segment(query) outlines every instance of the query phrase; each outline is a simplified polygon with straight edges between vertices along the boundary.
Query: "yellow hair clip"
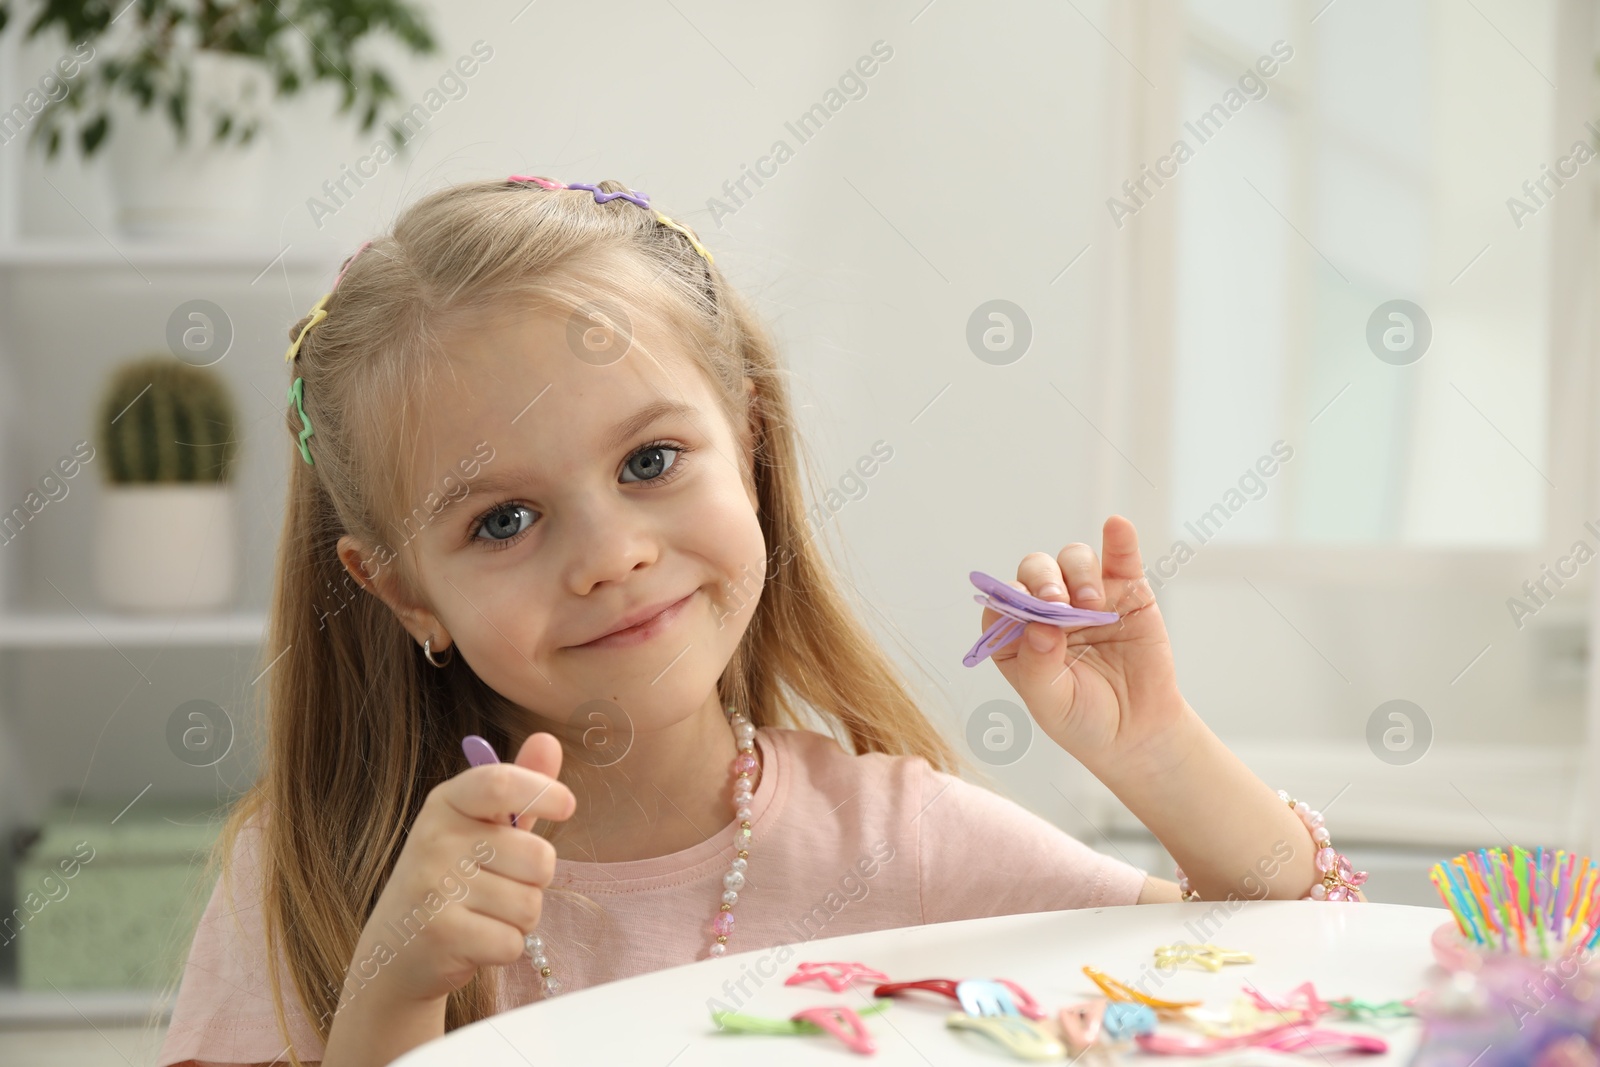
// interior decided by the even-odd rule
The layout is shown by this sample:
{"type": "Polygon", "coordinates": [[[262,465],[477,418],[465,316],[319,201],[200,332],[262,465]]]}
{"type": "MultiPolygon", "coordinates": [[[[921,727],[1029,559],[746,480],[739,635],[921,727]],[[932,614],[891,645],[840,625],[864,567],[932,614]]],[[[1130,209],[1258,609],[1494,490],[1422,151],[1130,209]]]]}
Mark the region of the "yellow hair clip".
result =
{"type": "Polygon", "coordinates": [[[310,320],[289,345],[286,351],[285,362],[291,362],[296,358],[302,342],[308,332],[328,315],[325,306],[332,294],[331,290],[322,296],[312,309],[310,320]]]}
{"type": "Polygon", "coordinates": [[[1158,967],[1175,966],[1191,962],[1213,972],[1220,970],[1226,964],[1245,964],[1254,962],[1252,955],[1243,951],[1223,949],[1211,943],[1194,944],[1180,942],[1170,945],[1162,945],[1155,949],[1155,962],[1158,967]]]}
{"type": "Polygon", "coordinates": [[[705,248],[692,231],[657,210],[655,216],[659,222],[681,233],[686,237],[697,252],[709,263],[715,263],[711,253],[705,248]]]}

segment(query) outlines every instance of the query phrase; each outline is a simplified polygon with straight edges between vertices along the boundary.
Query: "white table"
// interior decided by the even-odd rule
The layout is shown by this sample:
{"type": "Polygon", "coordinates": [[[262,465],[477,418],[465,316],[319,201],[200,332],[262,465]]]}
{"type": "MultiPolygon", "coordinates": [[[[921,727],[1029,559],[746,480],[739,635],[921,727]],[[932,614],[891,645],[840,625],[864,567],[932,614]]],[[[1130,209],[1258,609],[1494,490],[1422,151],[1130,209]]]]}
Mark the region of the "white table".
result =
{"type": "MultiPolygon", "coordinates": [[[[740,1012],[782,1018],[807,1007],[843,1003],[859,1009],[871,1002],[871,986],[861,982],[836,995],[818,982],[786,987],[783,983],[801,961],[855,961],[880,970],[895,980],[982,977],[1011,979],[1028,991],[1051,1017],[1064,1005],[1101,994],[1080,969],[1086,964],[1163,1000],[1202,999],[1208,1008],[1227,1008],[1246,983],[1275,998],[1310,978],[1323,1000],[1351,996],[1371,1002],[1410,997],[1429,985],[1437,973],[1428,944],[1431,933],[1451,916],[1443,909],[1378,904],[1261,901],[1148,905],[1026,914],[890,930],[802,942],[780,966],[777,948],[730,954],[565,994],[462,1027],[393,1061],[404,1066],[617,1064],[644,1067],[839,1063],[930,1065],[1019,1063],[983,1035],[946,1028],[945,1014],[959,1009],[954,1000],[923,992],[900,995],[885,1013],[863,1017],[879,1048],[871,1057],[853,1053],[832,1036],[768,1036],[719,1032],[711,1022],[712,998],[740,1012]],[[1252,953],[1257,961],[1212,972],[1185,967],[1165,976],[1152,964],[1155,946],[1180,941],[1205,942],[1252,953]],[[743,1003],[731,1003],[723,983],[763,970],[770,976],[746,981],[743,1003]]],[[[1409,1062],[1421,1025],[1410,1017],[1354,1025],[1329,1014],[1319,1025],[1382,1035],[1391,1044],[1388,1055],[1356,1057],[1364,1064],[1409,1062]]],[[[1131,1054],[1129,1059],[1174,1063],[1321,1063],[1315,1052],[1296,1055],[1250,1051],[1209,1058],[1131,1054]]]]}

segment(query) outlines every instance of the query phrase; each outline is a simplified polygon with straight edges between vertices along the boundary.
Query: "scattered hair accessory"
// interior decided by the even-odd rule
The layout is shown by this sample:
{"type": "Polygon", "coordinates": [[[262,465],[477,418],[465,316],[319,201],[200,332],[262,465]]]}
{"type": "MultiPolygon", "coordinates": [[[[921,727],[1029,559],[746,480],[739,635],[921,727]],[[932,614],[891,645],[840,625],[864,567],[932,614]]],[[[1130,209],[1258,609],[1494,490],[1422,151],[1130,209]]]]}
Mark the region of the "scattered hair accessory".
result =
{"type": "Polygon", "coordinates": [[[1098,1041],[1109,1002],[1101,997],[1077,1004],[1064,1006],[1058,1011],[1058,1025],[1068,1047],[1068,1052],[1075,1057],[1081,1055],[1098,1041]]]}
{"type": "Polygon", "coordinates": [[[854,982],[862,979],[880,983],[889,981],[889,976],[859,963],[829,962],[802,962],[794,973],[785,981],[784,985],[796,985],[819,980],[833,992],[841,992],[854,982]]]}
{"type": "Polygon", "coordinates": [[[363,243],[346,259],[332,285],[330,292],[337,289],[346,272],[354,262],[373,242],[371,238],[363,243]]]}
{"type": "Polygon", "coordinates": [[[1155,949],[1155,964],[1159,967],[1178,966],[1188,962],[1214,972],[1229,964],[1246,964],[1254,962],[1253,956],[1247,952],[1223,949],[1211,943],[1193,944],[1179,942],[1171,945],[1162,945],[1155,949]]]}
{"type": "Polygon", "coordinates": [[[1102,991],[1109,1000],[1116,1002],[1135,1002],[1153,1009],[1159,1013],[1184,1018],[1187,1008],[1202,1006],[1203,1001],[1170,1001],[1153,998],[1085,964],[1082,970],[1102,991]]]}
{"type": "Polygon", "coordinates": [[[890,1000],[880,999],[858,1011],[846,1006],[821,1006],[803,1010],[786,1019],[775,1019],[729,1011],[712,1011],[712,1021],[719,1029],[731,1032],[776,1035],[812,1035],[822,1033],[832,1034],[854,1051],[866,1054],[876,1051],[876,1047],[860,1016],[882,1012],[890,1006],[890,1000]]]}
{"type": "Polygon", "coordinates": [[[1154,1033],[1157,1025],[1157,1014],[1148,1004],[1111,1001],[1106,1004],[1102,1020],[1102,1032],[1109,1041],[1117,1042],[1154,1033]]]}
{"type": "MultiPolygon", "coordinates": [[[[890,996],[909,990],[922,990],[937,993],[962,1003],[958,990],[961,984],[952,979],[927,979],[914,981],[888,983],[874,988],[874,997],[890,996]]],[[[1045,1014],[1029,994],[1016,983],[1000,978],[996,983],[1009,991],[1014,1000],[1014,1005],[1018,1013],[1030,1019],[1038,1020],[1045,1018],[1045,1014]]]]}
{"type": "Polygon", "coordinates": [[[990,1037],[1017,1058],[1036,1060],[1058,1060],[1067,1053],[1063,1044],[1037,1023],[1019,1016],[1007,1014],[993,1015],[973,1015],[962,1012],[954,1012],[946,1015],[946,1025],[950,1028],[976,1031],[990,1037]]]}

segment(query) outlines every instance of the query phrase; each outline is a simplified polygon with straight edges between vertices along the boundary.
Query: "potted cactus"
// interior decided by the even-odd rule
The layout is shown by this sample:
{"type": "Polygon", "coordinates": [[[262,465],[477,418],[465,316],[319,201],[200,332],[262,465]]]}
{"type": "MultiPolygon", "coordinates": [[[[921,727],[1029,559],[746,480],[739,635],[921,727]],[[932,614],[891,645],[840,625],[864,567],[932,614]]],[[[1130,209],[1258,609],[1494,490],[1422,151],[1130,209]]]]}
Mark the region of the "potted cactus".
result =
{"type": "Polygon", "coordinates": [[[97,532],[96,580],[105,602],[115,607],[144,612],[222,608],[233,596],[236,566],[235,508],[232,479],[237,451],[235,407],[217,373],[158,354],[117,367],[101,403],[97,431],[104,459],[104,515],[97,532]]]}

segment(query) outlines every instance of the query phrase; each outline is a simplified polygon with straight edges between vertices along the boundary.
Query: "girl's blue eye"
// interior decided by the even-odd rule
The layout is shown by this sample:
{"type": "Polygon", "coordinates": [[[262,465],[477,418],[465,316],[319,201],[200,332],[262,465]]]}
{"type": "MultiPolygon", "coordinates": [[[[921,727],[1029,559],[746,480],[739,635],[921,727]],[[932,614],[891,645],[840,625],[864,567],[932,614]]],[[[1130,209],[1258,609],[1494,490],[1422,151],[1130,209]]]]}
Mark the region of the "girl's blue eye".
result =
{"type": "Polygon", "coordinates": [[[632,455],[624,466],[623,474],[627,474],[632,469],[641,474],[640,481],[658,480],[668,469],[673,468],[679,453],[685,450],[662,444],[652,444],[644,447],[632,455]],[[635,468],[635,461],[642,458],[648,461],[635,468]],[[663,458],[663,453],[671,453],[673,458],[669,461],[663,458]]]}
{"type": "Polygon", "coordinates": [[[515,504],[502,507],[486,516],[478,528],[480,532],[486,530],[491,532],[490,541],[502,541],[515,537],[531,525],[533,511],[524,505],[515,504]],[[521,516],[528,516],[527,523],[518,524],[521,516]]]}
{"type": "MultiPolygon", "coordinates": [[[[624,465],[621,480],[626,484],[637,482],[663,484],[675,480],[682,467],[681,457],[692,449],[665,442],[652,442],[635,451],[624,465]],[[625,476],[631,473],[637,476],[631,479],[625,476]]],[[[536,512],[522,504],[506,503],[482,515],[476,526],[473,539],[494,548],[507,547],[532,525],[536,512]],[[485,531],[489,532],[489,537],[478,537],[485,531]]]]}

